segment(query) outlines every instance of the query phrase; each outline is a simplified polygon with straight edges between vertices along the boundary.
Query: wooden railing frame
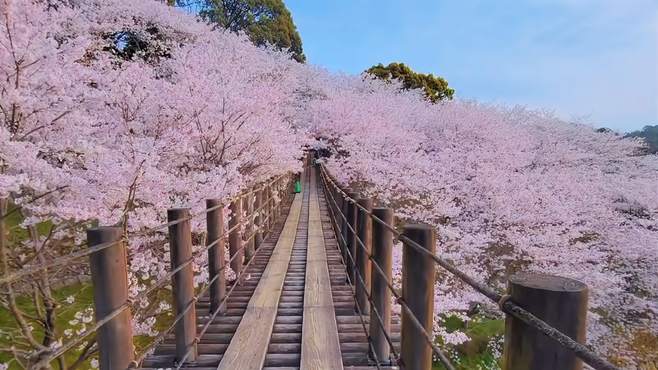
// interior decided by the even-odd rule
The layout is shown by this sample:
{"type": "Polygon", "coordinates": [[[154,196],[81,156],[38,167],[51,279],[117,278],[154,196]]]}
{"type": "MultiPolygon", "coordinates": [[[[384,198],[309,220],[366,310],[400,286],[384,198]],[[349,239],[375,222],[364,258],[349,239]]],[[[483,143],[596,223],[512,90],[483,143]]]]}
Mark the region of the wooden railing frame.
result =
{"type": "MultiPolygon", "coordinates": [[[[206,242],[210,285],[207,290],[210,301],[210,313],[215,314],[224,314],[226,307],[225,251],[227,239],[231,258],[249,249],[250,257],[274,227],[277,217],[282,214],[281,206],[290,200],[291,195],[286,193],[290,188],[289,176],[260,185],[240,194],[228,203],[232,213],[229,219],[229,234],[224,229],[224,202],[217,199],[206,199],[206,242]],[[246,221],[245,233],[239,225],[246,221]],[[246,214],[241,213],[244,201],[246,214]]],[[[87,230],[88,247],[99,249],[89,254],[94,292],[94,299],[100,357],[99,370],[112,370],[132,368],[139,366],[135,358],[133,342],[131,304],[128,293],[126,244],[122,237],[122,227],[102,227],[87,230]]],[[[191,214],[189,208],[172,208],[167,211],[169,238],[171,262],[171,281],[174,311],[181,319],[174,324],[175,350],[175,362],[182,359],[186,362],[194,362],[198,356],[196,347],[198,343],[196,315],[196,297],[193,283],[194,275],[190,261],[193,257],[192,246],[191,214]]],[[[231,262],[231,267],[238,277],[245,262],[243,256],[236,256],[231,262]]]]}
{"type": "MultiPolygon", "coordinates": [[[[613,365],[577,350],[567,348],[570,344],[550,338],[518,317],[528,316],[522,313],[516,317],[508,313],[510,303],[516,302],[537,319],[556,329],[556,337],[562,332],[582,345],[586,342],[587,286],[575,280],[541,274],[518,274],[509,277],[508,293],[504,295],[498,303],[506,314],[506,326],[503,365],[504,370],[536,369],[541,370],[555,369],[580,370],[584,367],[579,355],[591,358],[589,364],[598,369],[616,369],[613,365]]],[[[329,203],[334,215],[341,213],[345,219],[331,219],[337,233],[346,243],[338,243],[343,255],[349,250],[357,255],[357,266],[345,266],[351,281],[356,281],[355,272],[361,272],[361,277],[368,276],[359,263],[359,243],[363,254],[361,261],[365,259],[368,239],[372,239],[372,251],[368,257],[379,265],[379,270],[371,266],[371,286],[366,288],[371,292],[371,302],[378,302],[371,307],[368,337],[373,343],[374,352],[373,357],[387,362],[392,347],[385,339],[390,336],[391,288],[391,260],[393,237],[391,230],[395,226],[393,211],[389,209],[376,209],[369,213],[390,226],[385,228],[378,221],[370,224],[360,218],[371,203],[365,203],[354,190],[339,188],[335,179],[331,179],[334,188],[323,182],[327,196],[335,199],[335,204],[329,203]],[[359,236],[366,238],[365,242],[360,243],[356,240],[359,236]],[[378,320],[373,320],[376,313],[378,320]]],[[[436,263],[427,257],[427,253],[434,254],[436,231],[429,225],[423,224],[407,225],[402,226],[402,234],[417,244],[413,248],[403,243],[403,285],[400,299],[408,307],[402,310],[402,328],[400,357],[396,361],[406,370],[430,370],[437,347],[428,340],[432,332],[436,263]],[[416,250],[419,245],[426,249],[426,253],[420,253],[416,250]]],[[[366,296],[357,282],[357,300],[366,296]]],[[[446,367],[452,368],[449,362],[446,367]]]]}

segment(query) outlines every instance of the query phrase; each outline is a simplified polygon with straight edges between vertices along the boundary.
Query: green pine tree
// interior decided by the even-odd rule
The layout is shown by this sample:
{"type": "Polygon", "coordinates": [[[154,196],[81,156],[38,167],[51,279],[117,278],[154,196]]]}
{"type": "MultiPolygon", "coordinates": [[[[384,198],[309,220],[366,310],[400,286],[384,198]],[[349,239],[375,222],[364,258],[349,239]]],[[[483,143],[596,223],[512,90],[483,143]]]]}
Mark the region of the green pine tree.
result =
{"type": "Polygon", "coordinates": [[[393,79],[401,81],[404,89],[423,89],[428,100],[435,103],[444,100],[451,100],[454,94],[454,90],[448,86],[448,82],[441,77],[431,74],[424,74],[415,72],[403,63],[390,63],[387,67],[380,63],[366,70],[367,73],[377,78],[389,81],[393,79]]]}
{"type": "Polygon", "coordinates": [[[295,60],[301,63],[305,62],[306,58],[303,52],[302,41],[294,23],[291,14],[282,0],[203,0],[201,15],[208,20],[224,28],[235,32],[244,31],[255,45],[260,46],[268,44],[274,45],[281,50],[289,51],[295,60]]]}

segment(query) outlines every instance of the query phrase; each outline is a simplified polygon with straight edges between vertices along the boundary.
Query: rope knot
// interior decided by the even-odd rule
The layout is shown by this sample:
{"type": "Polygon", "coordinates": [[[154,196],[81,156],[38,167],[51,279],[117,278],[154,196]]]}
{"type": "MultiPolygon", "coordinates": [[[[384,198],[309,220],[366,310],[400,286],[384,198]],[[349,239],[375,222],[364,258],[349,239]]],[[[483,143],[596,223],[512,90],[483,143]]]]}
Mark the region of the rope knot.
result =
{"type": "Polygon", "coordinates": [[[511,299],[511,295],[508,294],[504,294],[500,299],[498,302],[498,305],[500,309],[504,312],[504,307],[505,303],[511,299]]]}

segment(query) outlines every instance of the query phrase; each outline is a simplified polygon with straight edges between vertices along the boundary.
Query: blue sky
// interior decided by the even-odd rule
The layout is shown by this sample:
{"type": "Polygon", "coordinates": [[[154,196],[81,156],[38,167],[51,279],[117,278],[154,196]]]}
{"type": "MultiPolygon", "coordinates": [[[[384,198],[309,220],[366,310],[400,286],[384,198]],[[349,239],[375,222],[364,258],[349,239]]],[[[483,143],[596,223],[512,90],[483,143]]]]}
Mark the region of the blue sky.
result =
{"type": "Polygon", "coordinates": [[[359,0],[285,0],[303,39],[304,49],[310,63],[321,65],[332,71],[359,73],[373,64],[403,61],[419,72],[431,72],[445,77],[456,91],[458,97],[496,103],[517,104],[552,110],[565,119],[579,119],[597,126],[605,126],[621,131],[638,129],[647,124],[658,124],[658,0],[359,0]]]}

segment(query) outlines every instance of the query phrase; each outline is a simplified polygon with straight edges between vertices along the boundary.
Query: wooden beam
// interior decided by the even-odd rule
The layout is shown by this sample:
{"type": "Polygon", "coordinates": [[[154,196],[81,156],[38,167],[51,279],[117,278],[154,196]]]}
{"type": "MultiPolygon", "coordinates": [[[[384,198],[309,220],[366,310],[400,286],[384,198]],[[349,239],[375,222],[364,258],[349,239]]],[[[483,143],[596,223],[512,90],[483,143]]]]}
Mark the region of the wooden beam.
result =
{"type": "Polygon", "coordinates": [[[306,370],[321,370],[325,369],[342,370],[343,368],[338,332],[331,290],[331,285],[326,252],[316,184],[316,172],[311,168],[308,234],[307,259],[305,281],[301,359],[300,368],[306,370]]]}
{"type": "Polygon", "coordinates": [[[278,306],[295,239],[302,206],[302,194],[296,194],[283,229],[275,247],[274,251],[250,301],[235,334],[230,343],[218,366],[217,370],[262,370],[277,313],[278,306]]]}

